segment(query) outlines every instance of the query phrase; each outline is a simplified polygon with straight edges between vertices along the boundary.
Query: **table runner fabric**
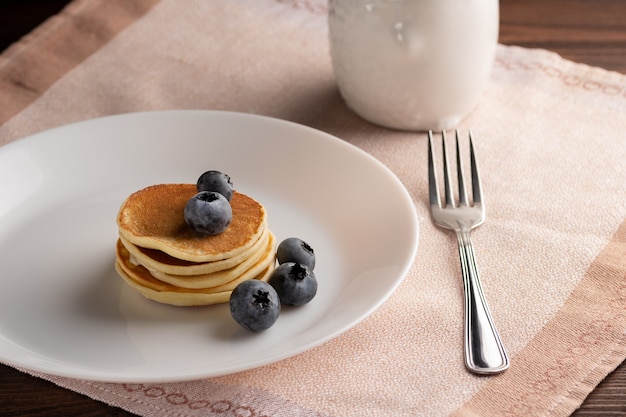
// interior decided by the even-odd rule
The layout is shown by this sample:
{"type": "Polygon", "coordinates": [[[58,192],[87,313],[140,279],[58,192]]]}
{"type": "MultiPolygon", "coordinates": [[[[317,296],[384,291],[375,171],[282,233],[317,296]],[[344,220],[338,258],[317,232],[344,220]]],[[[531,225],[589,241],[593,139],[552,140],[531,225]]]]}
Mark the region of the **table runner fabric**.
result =
{"type": "Polygon", "coordinates": [[[465,371],[462,356],[462,287],[454,236],[431,225],[427,204],[426,134],[383,129],[359,118],[344,105],[334,82],[327,41],[325,0],[161,0],[78,0],[0,56],[0,145],[49,128],[104,115],[160,109],[211,109],[261,114],[298,122],[331,133],[361,148],[388,166],[405,184],[416,205],[420,224],[420,243],[416,259],[405,280],[385,304],[363,322],[322,346],[274,364],[227,376],[179,383],[121,384],[77,380],[25,371],[67,388],[140,415],[188,416],[213,415],[258,416],[568,416],[595,386],[626,357],[626,140],[626,76],[565,60],[551,52],[499,45],[491,81],[476,109],[459,125],[462,135],[472,128],[488,205],[488,221],[474,233],[478,261],[491,310],[512,359],[511,368],[500,376],[478,377],[465,371]]]}

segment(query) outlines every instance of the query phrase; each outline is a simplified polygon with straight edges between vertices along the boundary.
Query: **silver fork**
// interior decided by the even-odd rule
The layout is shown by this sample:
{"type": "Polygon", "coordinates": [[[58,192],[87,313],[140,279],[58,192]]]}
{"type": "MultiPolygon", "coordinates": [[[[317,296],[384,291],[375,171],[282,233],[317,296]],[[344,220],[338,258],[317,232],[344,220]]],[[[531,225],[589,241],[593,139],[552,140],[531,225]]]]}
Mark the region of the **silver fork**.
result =
{"type": "Polygon", "coordinates": [[[458,205],[455,200],[450,173],[450,166],[446,150],[446,134],[442,131],[442,140],[445,195],[445,203],[442,207],[435,167],[432,132],[428,132],[429,144],[429,192],[431,215],[435,224],[440,227],[456,232],[464,287],[464,332],[465,364],[468,369],[478,374],[490,374],[502,372],[509,367],[509,360],[491,316],[481,285],[470,235],[470,231],[485,221],[485,210],[478,170],[475,157],[471,131],[469,135],[470,159],[471,169],[472,203],[469,202],[465,189],[465,183],[460,154],[458,129],[456,135],[456,156],[458,192],[458,205]]]}

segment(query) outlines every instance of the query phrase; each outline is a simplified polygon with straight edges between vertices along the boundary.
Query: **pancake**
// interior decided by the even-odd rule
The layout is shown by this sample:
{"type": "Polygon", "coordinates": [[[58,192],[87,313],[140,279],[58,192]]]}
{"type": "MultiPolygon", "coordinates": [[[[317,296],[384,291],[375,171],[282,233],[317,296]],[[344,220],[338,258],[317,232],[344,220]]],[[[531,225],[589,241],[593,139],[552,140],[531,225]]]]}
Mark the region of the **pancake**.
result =
{"type": "MultiPolygon", "coordinates": [[[[216,293],[188,290],[187,292],[179,289],[172,291],[167,290],[159,291],[143,286],[128,275],[120,266],[117,261],[115,267],[118,273],[124,280],[127,284],[148,299],[162,303],[177,306],[203,306],[224,303],[228,303],[232,291],[214,292],[216,293]]],[[[267,270],[255,278],[263,281],[267,281],[273,268],[267,270]]]]}
{"type": "Polygon", "coordinates": [[[213,236],[200,234],[188,226],[184,219],[184,208],[190,198],[197,193],[195,184],[160,184],[147,187],[130,195],[122,205],[117,217],[120,236],[138,247],[159,250],[177,259],[198,263],[218,261],[234,257],[243,253],[257,241],[267,227],[267,214],[263,205],[243,194],[235,191],[230,202],[234,219],[223,233],[213,236]]]}
{"type": "Polygon", "coordinates": [[[130,254],[119,241],[116,246],[117,252],[115,267],[119,275],[133,288],[149,299],[167,304],[179,306],[193,306],[208,305],[228,302],[233,289],[239,282],[249,279],[256,279],[267,281],[274,269],[274,262],[270,262],[264,269],[260,269],[256,274],[250,277],[238,278],[228,285],[224,285],[211,288],[193,289],[182,288],[161,281],[153,277],[147,269],[140,265],[136,265],[130,262],[130,254]]]}
{"type": "Polygon", "coordinates": [[[166,274],[187,276],[207,274],[232,268],[240,264],[250,257],[264,249],[267,243],[269,228],[265,230],[253,245],[242,252],[232,257],[217,261],[200,263],[181,260],[173,257],[161,251],[137,246],[120,236],[121,242],[136,260],[140,264],[151,270],[159,271],[166,274]]]}
{"type": "Polygon", "coordinates": [[[195,289],[202,288],[210,288],[224,285],[232,282],[238,278],[241,282],[244,278],[251,279],[255,277],[260,271],[266,269],[270,264],[275,262],[275,255],[274,253],[275,241],[273,234],[269,234],[267,239],[265,239],[265,246],[259,251],[238,265],[232,268],[212,273],[193,276],[170,275],[157,270],[152,270],[146,268],[151,275],[155,278],[166,283],[183,288],[195,289]]]}

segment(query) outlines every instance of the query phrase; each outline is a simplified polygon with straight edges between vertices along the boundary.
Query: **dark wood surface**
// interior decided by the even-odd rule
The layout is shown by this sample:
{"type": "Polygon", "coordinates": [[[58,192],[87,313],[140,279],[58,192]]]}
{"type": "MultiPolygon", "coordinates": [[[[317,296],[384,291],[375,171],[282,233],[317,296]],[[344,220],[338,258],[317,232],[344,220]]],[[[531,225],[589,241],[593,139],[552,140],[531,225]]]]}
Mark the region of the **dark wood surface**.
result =
{"type": "MultiPolygon", "coordinates": [[[[549,49],[570,60],[617,71],[626,74],[626,0],[500,0],[501,14],[500,43],[549,49]]],[[[43,380],[32,377],[7,366],[0,365],[0,416],[34,417],[51,416],[129,417],[134,415],[118,408],[111,407],[43,380]]],[[[0,0],[0,52],[26,34],[47,18],[62,9],[70,0],[0,0]]],[[[580,409],[574,413],[574,417],[613,417],[626,416],[626,362],[609,375],[585,401],[580,409]]]]}

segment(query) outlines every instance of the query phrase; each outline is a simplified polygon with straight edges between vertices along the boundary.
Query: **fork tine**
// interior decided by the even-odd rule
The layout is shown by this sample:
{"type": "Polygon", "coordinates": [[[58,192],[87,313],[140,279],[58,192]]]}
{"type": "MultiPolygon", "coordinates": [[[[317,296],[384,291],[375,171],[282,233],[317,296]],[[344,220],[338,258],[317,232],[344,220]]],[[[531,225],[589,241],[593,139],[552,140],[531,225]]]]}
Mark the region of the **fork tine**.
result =
{"type": "Polygon", "coordinates": [[[455,202],[450,173],[448,157],[446,149],[446,135],[444,130],[442,130],[442,148],[444,171],[445,200],[446,206],[456,207],[455,202]]]}
{"type": "Polygon", "coordinates": [[[473,200],[474,204],[482,204],[482,189],[476,159],[475,157],[471,130],[469,133],[470,155],[471,170],[472,184],[472,188],[473,200]]]}
{"type": "Polygon", "coordinates": [[[441,207],[441,203],[438,185],[437,186],[436,171],[435,167],[436,165],[434,159],[432,131],[428,131],[428,142],[429,146],[428,151],[429,162],[428,160],[429,195],[430,205],[436,205],[437,207],[441,207]]]}
{"type": "Polygon", "coordinates": [[[468,202],[465,185],[463,170],[463,166],[460,153],[459,138],[459,134],[458,130],[455,131],[456,141],[456,154],[457,172],[459,195],[459,206],[467,206],[468,202]]]}

